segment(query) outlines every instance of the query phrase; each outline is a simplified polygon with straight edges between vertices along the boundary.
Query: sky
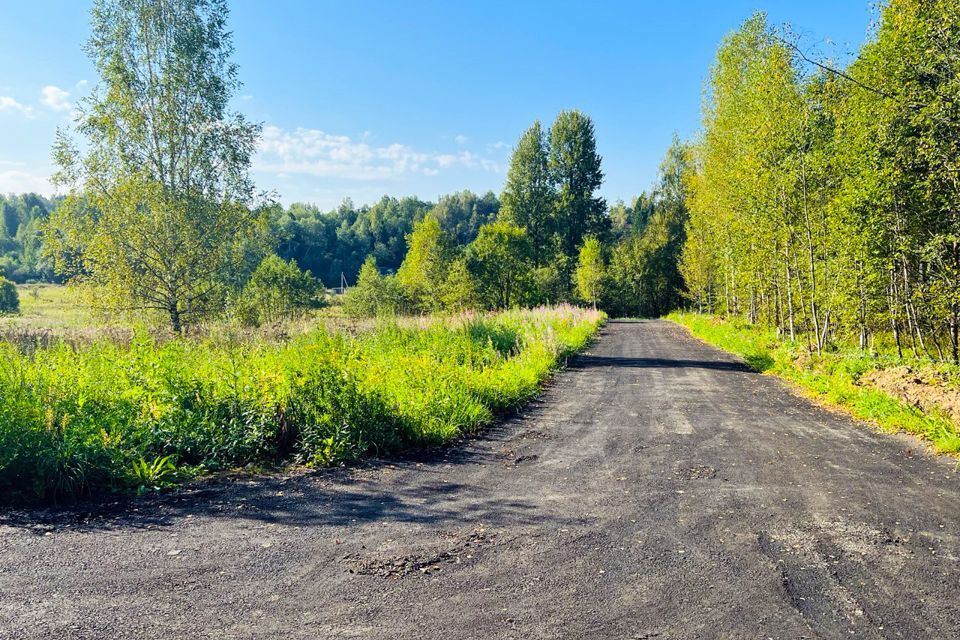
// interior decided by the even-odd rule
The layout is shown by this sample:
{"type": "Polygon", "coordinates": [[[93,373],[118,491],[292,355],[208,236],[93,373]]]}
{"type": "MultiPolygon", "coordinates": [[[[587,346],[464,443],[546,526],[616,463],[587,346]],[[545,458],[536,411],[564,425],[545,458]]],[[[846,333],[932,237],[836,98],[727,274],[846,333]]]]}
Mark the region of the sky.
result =
{"type": "MultiPolygon", "coordinates": [[[[677,0],[669,1],[451,1],[231,0],[230,23],[243,85],[232,106],[263,126],[263,136],[252,169],[259,188],[275,192],[282,203],[309,202],[329,210],[348,197],[358,204],[372,203],[384,195],[414,195],[426,200],[464,189],[501,192],[512,147],[522,132],[538,119],[547,127],[561,109],[579,109],[593,118],[606,179],[600,193],[610,201],[629,200],[655,183],[658,164],[674,133],[686,138],[699,128],[704,83],[720,41],[757,10],[766,11],[772,24],[790,23],[805,48],[821,56],[843,60],[863,44],[875,17],[869,0],[677,0]]],[[[57,127],[70,125],[74,104],[98,82],[92,66],[81,49],[89,35],[88,0],[0,0],[0,193],[38,192],[52,194],[50,149],[57,127]]]]}

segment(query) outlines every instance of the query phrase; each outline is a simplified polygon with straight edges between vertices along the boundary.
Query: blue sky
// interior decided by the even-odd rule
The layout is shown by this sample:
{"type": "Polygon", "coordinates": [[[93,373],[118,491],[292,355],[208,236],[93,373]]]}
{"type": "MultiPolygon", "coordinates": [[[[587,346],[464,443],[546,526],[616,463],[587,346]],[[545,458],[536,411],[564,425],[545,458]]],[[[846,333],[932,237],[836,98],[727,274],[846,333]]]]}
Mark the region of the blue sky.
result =
{"type": "MultiPolygon", "coordinates": [[[[773,23],[789,22],[810,49],[841,58],[863,43],[873,16],[869,0],[792,1],[750,0],[647,2],[477,2],[233,0],[231,23],[243,86],[235,107],[264,125],[264,138],[253,168],[259,187],[276,191],[283,202],[308,201],[329,209],[348,196],[361,205],[384,195],[416,195],[425,199],[466,188],[479,192],[501,190],[510,151],[518,136],[537,118],[548,125],[561,109],[579,108],[594,118],[606,179],[601,193],[611,201],[630,198],[652,185],[659,161],[674,131],[688,137],[698,129],[703,84],[719,41],[757,9],[767,11],[773,23]]],[[[72,105],[97,79],[81,48],[88,35],[88,2],[79,0],[0,0],[4,26],[0,46],[0,193],[33,190],[51,194],[49,151],[56,127],[69,121],[72,105]]]]}

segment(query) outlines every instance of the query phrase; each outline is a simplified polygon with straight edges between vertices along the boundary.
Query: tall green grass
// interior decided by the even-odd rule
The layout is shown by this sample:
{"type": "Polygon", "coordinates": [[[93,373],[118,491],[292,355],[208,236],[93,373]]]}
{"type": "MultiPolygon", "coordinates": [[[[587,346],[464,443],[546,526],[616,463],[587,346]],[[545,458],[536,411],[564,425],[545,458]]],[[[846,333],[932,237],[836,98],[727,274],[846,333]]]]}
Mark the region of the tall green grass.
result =
{"type": "Polygon", "coordinates": [[[925,412],[882,391],[858,384],[861,376],[868,371],[898,364],[892,357],[875,357],[856,349],[844,349],[821,355],[810,355],[804,346],[778,339],[774,331],[746,323],[739,319],[725,320],[714,316],[691,313],[673,313],[667,318],[686,327],[699,339],[741,356],[754,370],[775,374],[799,386],[814,397],[849,410],[855,416],[872,422],[887,431],[907,431],[928,440],[939,452],[952,453],[960,452],[960,433],[951,419],[943,413],[925,412]]]}
{"type": "Polygon", "coordinates": [[[127,347],[108,342],[78,347],[63,344],[26,353],[0,342],[0,499],[6,501],[63,500],[98,491],[144,488],[156,477],[170,477],[170,467],[192,474],[245,465],[293,461],[309,465],[327,465],[406,447],[440,443],[488,424],[496,414],[530,399],[566,356],[584,347],[604,320],[602,314],[566,306],[484,315],[469,314],[421,323],[387,322],[357,337],[318,329],[284,342],[158,341],[140,334],[127,347]]]}

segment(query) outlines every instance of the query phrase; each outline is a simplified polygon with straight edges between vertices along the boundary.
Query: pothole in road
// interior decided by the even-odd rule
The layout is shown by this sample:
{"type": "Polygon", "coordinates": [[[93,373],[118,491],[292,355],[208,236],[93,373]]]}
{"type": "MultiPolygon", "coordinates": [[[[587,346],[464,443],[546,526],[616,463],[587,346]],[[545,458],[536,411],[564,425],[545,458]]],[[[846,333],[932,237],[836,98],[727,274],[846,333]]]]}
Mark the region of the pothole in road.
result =
{"type": "Polygon", "coordinates": [[[445,565],[455,565],[470,561],[481,548],[496,544],[498,540],[497,535],[487,531],[481,526],[466,534],[450,534],[441,542],[446,543],[446,548],[432,549],[410,554],[394,556],[363,556],[359,554],[347,554],[342,560],[348,564],[350,573],[396,579],[412,574],[427,575],[443,571],[445,565]]]}
{"type": "Polygon", "coordinates": [[[505,459],[503,462],[504,465],[518,465],[533,462],[539,459],[539,455],[535,454],[519,454],[512,449],[504,449],[502,453],[505,459]]]}

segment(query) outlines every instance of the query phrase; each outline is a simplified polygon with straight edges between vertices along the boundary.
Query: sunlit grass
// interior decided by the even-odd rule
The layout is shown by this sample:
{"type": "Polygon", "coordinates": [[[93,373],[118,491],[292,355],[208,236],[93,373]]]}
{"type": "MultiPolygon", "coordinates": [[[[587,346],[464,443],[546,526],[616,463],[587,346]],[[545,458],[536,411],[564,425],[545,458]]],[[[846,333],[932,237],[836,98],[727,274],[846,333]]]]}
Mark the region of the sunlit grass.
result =
{"type": "Polygon", "coordinates": [[[149,487],[151,473],[163,459],[163,480],[238,466],[295,462],[319,467],[407,447],[441,443],[489,424],[497,414],[531,399],[566,356],[584,347],[604,320],[601,313],[566,306],[521,311],[379,321],[377,326],[356,334],[316,327],[283,340],[177,339],[159,340],[141,331],[127,343],[103,339],[85,346],[61,342],[26,352],[10,343],[0,342],[0,498],[25,500],[69,498],[95,491],[149,487]]]}
{"type": "Polygon", "coordinates": [[[99,323],[99,319],[95,317],[88,307],[79,303],[76,293],[66,286],[53,284],[36,284],[32,285],[18,285],[18,291],[20,302],[20,315],[0,317],[0,327],[20,327],[38,329],[77,328],[89,327],[99,323]]]}

